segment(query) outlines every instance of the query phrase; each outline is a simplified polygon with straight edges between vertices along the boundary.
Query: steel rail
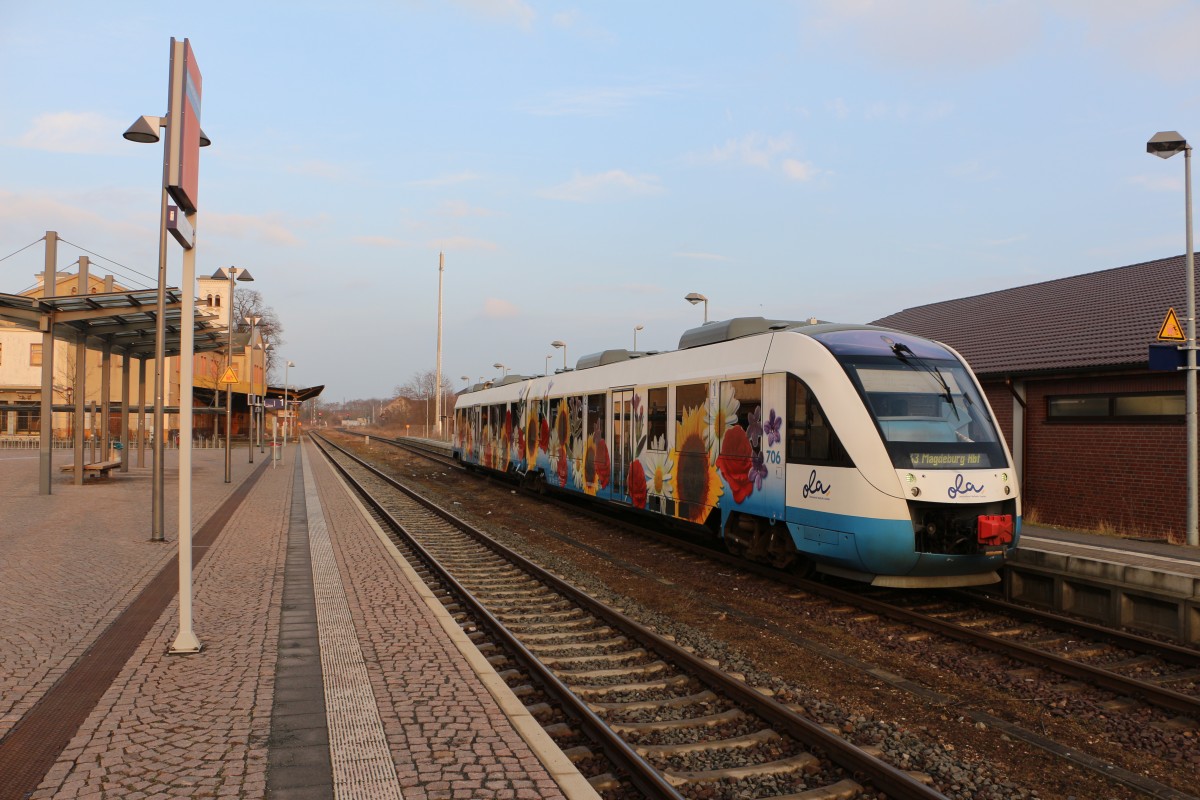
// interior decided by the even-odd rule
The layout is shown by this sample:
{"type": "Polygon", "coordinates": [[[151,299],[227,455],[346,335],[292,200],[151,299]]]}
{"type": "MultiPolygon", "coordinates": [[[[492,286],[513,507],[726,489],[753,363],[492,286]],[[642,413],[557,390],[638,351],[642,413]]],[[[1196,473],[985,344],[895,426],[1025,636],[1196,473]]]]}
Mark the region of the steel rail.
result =
{"type": "MultiPolygon", "coordinates": [[[[933,800],[946,796],[914,778],[905,771],[888,764],[761,693],[743,681],[731,676],[587,594],[520,555],[506,548],[451,512],[422,497],[372,466],[332,442],[327,442],[376,476],[528,573],[670,661],[684,666],[712,688],[751,708],[762,717],[806,745],[827,752],[832,761],[853,773],[861,775],[876,788],[899,800],[933,800]]],[[[628,750],[637,761],[645,763],[618,737],[621,750],[628,750]]],[[[611,729],[588,709],[587,713],[595,718],[597,724],[611,733],[611,729]]],[[[536,658],[517,642],[518,650],[537,662],[536,658]]],[[[506,632],[502,624],[488,613],[485,617],[506,632]]],[[[573,694],[551,674],[553,681],[574,698],[573,694]]],[[[517,641],[510,633],[503,638],[517,641]]]]}
{"type": "MultiPolygon", "coordinates": [[[[435,557],[341,464],[329,456],[322,447],[322,452],[367,503],[400,535],[419,558],[456,596],[505,648],[521,662],[524,668],[542,682],[544,687],[585,729],[588,735],[599,744],[609,759],[629,774],[631,782],[648,797],[666,800],[684,800],[683,796],[651,765],[640,756],[590,709],[584,701],[573,693],[538,659],[479,600],[445,569],[435,557]]],[[[432,513],[478,538],[473,528],[415,494],[358,457],[323,436],[313,435],[314,440],[337,450],[373,475],[417,502],[432,513]]]]}

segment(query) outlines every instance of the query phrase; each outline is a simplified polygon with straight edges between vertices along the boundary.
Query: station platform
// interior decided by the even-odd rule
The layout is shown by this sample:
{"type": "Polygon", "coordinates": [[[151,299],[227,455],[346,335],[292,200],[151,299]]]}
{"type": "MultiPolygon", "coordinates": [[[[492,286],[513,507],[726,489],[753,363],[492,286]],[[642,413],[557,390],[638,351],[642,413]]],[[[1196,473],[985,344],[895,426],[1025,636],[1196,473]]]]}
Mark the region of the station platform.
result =
{"type": "Polygon", "coordinates": [[[1023,524],[1018,548],[1004,570],[1004,590],[1008,599],[1083,617],[1106,625],[1117,625],[1154,636],[1165,637],[1190,646],[1200,645],[1200,548],[1114,535],[1108,535],[1023,524]]]}
{"type": "Polygon", "coordinates": [[[596,793],[504,684],[311,445],[290,444],[275,464],[265,452],[249,465],[246,447],[232,451],[232,483],[225,484],[222,450],[193,451],[193,628],[203,650],[189,655],[168,654],[178,630],[177,452],[166,454],[166,543],[150,542],[151,473],[148,466],[75,485],[58,467],[69,462],[71,451],[56,452],[52,495],[38,495],[37,452],[0,449],[0,798],[202,797],[273,798],[597,798],[596,793]]]}

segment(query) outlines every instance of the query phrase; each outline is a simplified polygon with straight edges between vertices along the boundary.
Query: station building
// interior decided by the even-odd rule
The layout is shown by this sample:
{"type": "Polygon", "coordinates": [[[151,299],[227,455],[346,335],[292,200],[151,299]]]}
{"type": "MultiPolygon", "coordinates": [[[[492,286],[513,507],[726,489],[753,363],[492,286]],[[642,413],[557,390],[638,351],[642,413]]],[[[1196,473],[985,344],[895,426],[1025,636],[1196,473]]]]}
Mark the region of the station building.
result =
{"type": "Polygon", "coordinates": [[[1173,308],[1181,325],[1186,326],[1185,257],[1178,256],[910,308],[874,322],[943,342],[960,351],[977,374],[1013,452],[1023,492],[1023,513],[1029,522],[1183,543],[1186,525],[1186,460],[1185,379],[1182,371],[1151,371],[1147,354],[1173,308]]]}
{"type": "MultiPolygon", "coordinates": [[[[201,441],[224,436],[223,412],[224,403],[225,385],[221,381],[230,365],[238,380],[230,386],[233,395],[232,436],[245,437],[249,430],[248,396],[282,396],[284,389],[267,386],[267,356],[259,329],[234,331],[231,365],[226,363],[224,335],[219,348],[196,351],[193,368],[194,436],[201,441]]],[[[84,385],[84,435],[107,440],[121,438],[121,416],[115,400],[122,394],[117,380],[109,390],[107,431],[104,426],[104,357],[101,351],[90,347],[82,351],[72,345],[54,347],[52,436],[67,446],[74,436],[75,416],[70,408],[75,402],[76,387],[84,385]]],[[[42,333],[0,315],[0,441],[36,440],[41,430],[39,403],[42,377],[42,333]]],[[[54,298],[67,298],[85,294],[102,296],[132,291],[114,281],[111,275],[100,277],[90,273],[83,259],[78,273],[56,272],[54,298]]],[[[202,277],[197,281],[200,293],[196,313],[210,318],[213,327],[228,328],[231,315],[228,280],[202,277]]],[[[154,358],[133,358],[128,394],[131,404],[153,405],[154,358]]],[[[164,406],[177,409],[181,395],[179,357],[168,357],[164,387],[164,406]]],[[[35,286],[11,297],[46,298],[44,273],[37,274],[35,286]]],[[[110,370],[118,376],[125,374],[124,355],[113,352],[110,370]]],[[[128,440],[137,439],[139,416],[129,415],[128,440]]],[[[163,421],[168,433],[178,429],[177,415],[168,413],[163,421]]],[[[323,386],[292,393],[301,400],[318,395],[323,386]]],[[[267,411],[267,430],[271,429],[273,411],[267,411]]]]}

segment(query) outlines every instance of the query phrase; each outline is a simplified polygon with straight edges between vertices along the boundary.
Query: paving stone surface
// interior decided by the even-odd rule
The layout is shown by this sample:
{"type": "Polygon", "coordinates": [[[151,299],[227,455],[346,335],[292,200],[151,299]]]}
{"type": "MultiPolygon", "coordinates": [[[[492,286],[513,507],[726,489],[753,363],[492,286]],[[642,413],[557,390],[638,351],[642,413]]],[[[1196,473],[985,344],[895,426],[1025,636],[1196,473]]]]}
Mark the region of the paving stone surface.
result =
{"type": "MultiPolygon", "coordinates": [[[[0,737],[4,736],[177,552],[177,452],[168,451],[165,460],[165,543],[151,543],[151,472],[148,466],[74,486],[70,475],[61,473],[58,467],[71,462],[71,451],[55,451],[51,496],[38,495],[38,454],[28,450],[0,450],[0,603],[0,737]]],[[[195,451],[193,522],[203,521],[237,485],[223,483],[224,456],[221,451],[195,451]]]]}
{"type": "MultiPolygon", "coordinates": [[[[35,800],[88,798],[265,797],[280,626],[287,532],[294,488],[294,449],[278,469],[267,469],[194,570],[194,630],[204,648],[198,655],[167,655],[177,630],[178,600],[169,604],[31,797],[35,800]]],[[[308,450],[330,542],[396,775],[405,798],[564,798],[562,791],[510,723],[316,451],[308,450]]],[[[150,469],[145,467],[77,487],[57,471],[51,497],[37,495],[37,453],[0,451],[0,739],[98,637],[176,552],[176,453],[167,452],[166,545],[150,543],[150,469]]],[[[194,452],[193,527],[198,528],[252,470],[243,450],[233,460],[233,483],[223,484],[224,460],[221,450],[194,452]]],[[[278,797],[316,797],[301,771],[295,771],[278,797]]],[[[329,741],[327,730],[312,730],[311,742],[329,741]]],[[[69,453],[56,453],[56,463],[67,463],[69,453]]]]}
{"type": "Polygon", "coordinates": [[[475,798],[564,798],[561,790],[502,712],[482,682],[468,666],[342,488],[329,478],[329,466],[320,458],[311,458],[335,553],[384,726],[406,800],[470,797],[475,798]]]}

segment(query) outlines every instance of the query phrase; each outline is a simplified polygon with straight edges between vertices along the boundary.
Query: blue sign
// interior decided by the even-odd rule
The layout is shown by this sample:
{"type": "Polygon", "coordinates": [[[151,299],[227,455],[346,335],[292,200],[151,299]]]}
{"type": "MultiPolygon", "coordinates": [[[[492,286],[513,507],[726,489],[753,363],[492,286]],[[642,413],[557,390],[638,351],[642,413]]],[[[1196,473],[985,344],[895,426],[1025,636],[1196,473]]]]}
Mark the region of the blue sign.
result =
{"type": "Polygon", "coordinates": [[[1186,366],[1186,351],[1181,349],[1175,344],[1149,344],[1149,369],[1153,371],[1176,371],[1186,366]]]}

